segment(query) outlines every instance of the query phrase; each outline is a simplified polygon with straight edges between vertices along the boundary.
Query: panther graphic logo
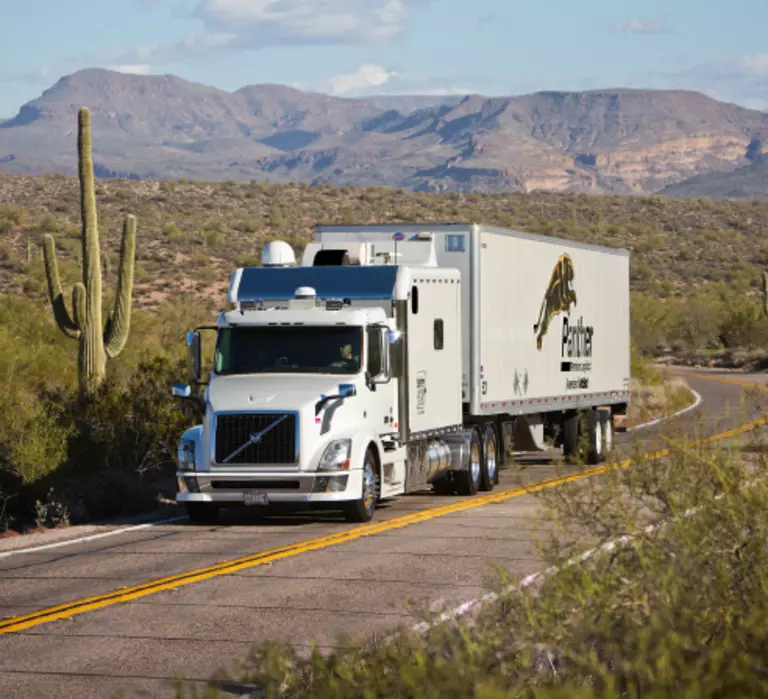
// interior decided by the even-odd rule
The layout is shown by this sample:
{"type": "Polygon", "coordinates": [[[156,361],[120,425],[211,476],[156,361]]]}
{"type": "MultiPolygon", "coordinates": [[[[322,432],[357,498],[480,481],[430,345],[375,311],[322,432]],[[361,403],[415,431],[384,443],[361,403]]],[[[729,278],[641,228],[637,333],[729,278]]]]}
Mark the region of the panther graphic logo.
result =
{"type": "Polygon", "coordinates": [[[558,314],[569,311],[572,304],[576,306],[577,300],[576,292],[572,287],[574,276],[574,268],[572,260],[568,254],[563,254],[559,258],[554,269],[541,306],[539,318],[533,329],[537,334],[536,341],[538,350],[542,350],[542,339],[547,333],[551,320],[558,314]]]}

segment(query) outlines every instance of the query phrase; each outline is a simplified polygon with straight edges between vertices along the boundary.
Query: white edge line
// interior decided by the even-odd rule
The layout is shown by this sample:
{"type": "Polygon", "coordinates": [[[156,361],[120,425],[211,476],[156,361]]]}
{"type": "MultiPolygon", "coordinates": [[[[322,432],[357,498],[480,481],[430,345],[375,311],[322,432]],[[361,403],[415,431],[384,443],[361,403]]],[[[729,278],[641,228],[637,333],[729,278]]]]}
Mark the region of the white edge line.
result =
{"type": "Polygon", "coordinates": [[[658,424],[663,421],[672,419],[695,409],[702,403],[702,397],[698,392],[690,388],[688,389],[694,395],[695,399],[693,404],[669,416],[664,416],[649,422],[626,428],[625,432],[628,432],[649,427],[658,424]]]}
{"type": "MultiPolygon", "coordinates": [[[[31,553],[92,541],[111,536],[137,531],[156,526],[186,520],[186,515],[173,518],[126,527],[96,534],[29,548],[16,549],[0,553],[0,559],[6,558],[16,554],[31,553]]],[[[693,389],[689,389],[695,397],[694,404],[670,416],[662,417],[650,422],[628,428],[624,431],[637,430],[657,424],[662,421],[674,418],[697,408],[702,402],[702,396],[693,389]]],[[[468,609],[479,600],[474,600],[467,603],[468,609]]],[[[538,574],[524,586],[530,585],[538,574]]]]}
{"type": "Polygon", "coordinates": [[[29,548],[17,549],[0,553],[0,559],[9,557],[17,554],[37,552],[90,541],[149,528],[160,525],[186,520],[187,516],[180,516],[163,520],[159,520],[131,526],[116,529],[105,532],[43,545],[29,548]]]}

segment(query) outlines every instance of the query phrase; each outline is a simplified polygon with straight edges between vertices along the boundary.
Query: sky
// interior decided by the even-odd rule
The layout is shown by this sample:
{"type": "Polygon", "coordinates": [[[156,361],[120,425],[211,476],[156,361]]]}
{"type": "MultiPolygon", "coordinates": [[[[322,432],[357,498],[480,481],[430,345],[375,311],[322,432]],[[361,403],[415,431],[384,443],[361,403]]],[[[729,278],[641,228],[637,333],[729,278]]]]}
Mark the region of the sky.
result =
{"type": "Polygon", "coordinates": [[[450,94],[517,95],[543,90],[578,90],[623,87],[699,90],[715,98],[753,108],[768,109],[768,2],[764,0],[589,0],[550,0],[543,2],[512,0],[126,0],[117,3],[102,0],[0,0],[0,11],[5,29],[0,47],[0,117],[10,117],[63,76],[91,66],[144,74],[170,74],[230,91],[249,84],[276,83],[348,97],[376,94],[450,94]]]}

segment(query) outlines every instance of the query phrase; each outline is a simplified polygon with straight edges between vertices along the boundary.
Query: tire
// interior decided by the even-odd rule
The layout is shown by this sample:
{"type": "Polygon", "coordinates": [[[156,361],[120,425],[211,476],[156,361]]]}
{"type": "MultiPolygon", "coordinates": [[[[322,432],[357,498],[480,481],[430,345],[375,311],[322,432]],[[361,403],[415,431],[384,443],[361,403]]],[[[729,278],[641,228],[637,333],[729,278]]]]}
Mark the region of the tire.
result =
{"type": "Polygon", "coordinates": [[[615,441],[614,420],[612,411],[608,410],[599,411],[602,432],[603,448],[602,446],[603,461],[610,459],[613,454],[615,446],[615,441]]]}
{"type": "Polygon", "coordinates": [[[186,510],[189,520],[194,523],[207,524],[212,524],[217,520],[219,512],[219,506],[213,503],[197,502],[188,502],[186,505],[186,510]]]}
{"type": "Polygon", "coordinates": [[[491,491],[498,482],[499,448],[499,443],[498,432],[493,422],[489,422],[484,426],[482,457],[482,463],[479,486],[479,490],[484,491],[491,491]]]}
{"type": "Polygon", "coordinates": [[[450,471],[441,476],[432,483],[433,490],[436,494],[445,496],[452,495],[456,492],[456,489],[453,480],[453,475],[450,471]]]}
{"type": "Polygon", "coordinates": [[[454,472],[454,480],[456,484],[456,490],[461,495],[471,496],[476,494],[480,486],[483,463],[483,458],[482,439],[479,431],[476,427],[472,429],[472,435],[470,441],[470,458],[469,469],[466,471],[458,471],[454,472]]]}
{"type": "Polygon", "coordinates": [[[563,423],[563,453],[566,463],[573,464],[578,460],[579,444],[579,413],[575,411],[566,414],[563,423]]]}
{"type": "Polygon", "coordinates": [[[379,498],[379,481],[377,460],[373,449],[369,447],[366,452],[363,465],[363,485],[360,499],[347,503],[344,508],[345,519],[350,522],[363,523],[371,521],[379,498]]]}
{"type": "Polygon", "coordinates": [[[584,411],[585,417],[587,436],[587,456],[586,460],[589,465],[597,465],[601,463],[603,459],[603,432],[600,411],[593,409],[584,411]]]}

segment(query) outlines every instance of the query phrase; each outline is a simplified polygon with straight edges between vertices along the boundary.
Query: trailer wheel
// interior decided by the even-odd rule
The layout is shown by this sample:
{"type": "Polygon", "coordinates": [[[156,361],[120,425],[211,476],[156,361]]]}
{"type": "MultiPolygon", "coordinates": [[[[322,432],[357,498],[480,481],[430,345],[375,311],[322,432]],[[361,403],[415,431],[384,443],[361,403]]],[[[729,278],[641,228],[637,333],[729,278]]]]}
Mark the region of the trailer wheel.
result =
{"type": "Polygon", "coordinates": [[[580,416],[578,412],[574,411],[566,414],[563,421],[563,453],[567,463],[572,464],[577,460],[579,449],[579,420],[580,416]]]}
{"type": "Polygon", "coordinates": [[[479,490],[484,491],[491,491],[498,482],[499,442],[498,433],[494,424],[490,422],[485,425],[483,440],[483,452],[482,465],[480,477],[479,490]]]}
{"type": "Polygon", "coordinates": [[[196,502],[188,502],[185,507],[189,520],[194,523],[207,524],[213,524],[217,519],[219,511],[219,507],[216,503],[196,502]]]}
{"type": "Polygon", "coordinates": [[[611,410],[600,410],[600,420],[602,432],[602,451],[604,460],[611,457],[614,447],[614,425],[613,414],[611,410]]]}
{"type": "Polygon", "coordinates": [[[591,465],[596,465],[602,462],[603,456],[603,435],[601,411],[595,409],[585,410],[585,414],[587,433],[587,462],[591,465]]]}
{"type": "Polygon", "coordinates": [[[373,517],[374,511],[379,498],[379,482],[377,461],[373,450],[369,447],[366,452],[363,467],[363,480],[362,491],[360,499],[347,503],[344,508],[345,518],[351,522],[369,522],[373,517]]]}
{"type": "Polygon", "coordinates": [[[483,466],[483,458],[482,439],[478,429],[474,426],[470,440],[470,457],[468,471],[458,471],[454,472],[454,481],[457,492],[461,495],[475,495],[480,487],[481,477],[483,466]]]}

